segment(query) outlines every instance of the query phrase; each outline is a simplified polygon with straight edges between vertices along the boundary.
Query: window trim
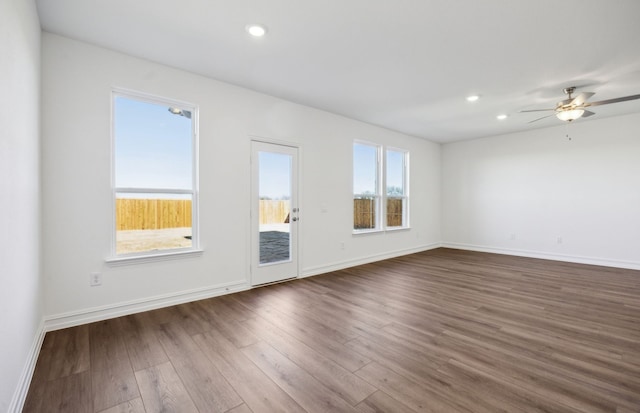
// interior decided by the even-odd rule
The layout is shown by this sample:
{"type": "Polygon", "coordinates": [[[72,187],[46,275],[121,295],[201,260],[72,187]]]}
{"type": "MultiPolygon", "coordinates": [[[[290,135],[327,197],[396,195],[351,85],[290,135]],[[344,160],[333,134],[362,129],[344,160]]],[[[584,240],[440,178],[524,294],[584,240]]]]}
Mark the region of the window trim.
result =
{"type": "Polygon", "coordinates": [[[195,104],[124,88],[113,87],[111,91],[110,114],[111,140],[110,144],[111,188],[111,231],[110,256],[104,260],[110,265],[124,265],[128,263],[140,263],[191,256],[203,253],[200,247],[199,211],[199,107],[195,104]],[[121,97],[153,104],[165,105],[171,107],[177,107],[191,112],[191,119],[192,190],[176,189],[169,189],[116,187],[116,160],[115,147],[116,143],[115,130],[115,106],[117,97],[121,97]],[[117,254],[116,249],[117,238],[116,207],[117,193],[191,194],[191,212],[192,242],[191,247],[147,251],[125,254],[117,254]]]}

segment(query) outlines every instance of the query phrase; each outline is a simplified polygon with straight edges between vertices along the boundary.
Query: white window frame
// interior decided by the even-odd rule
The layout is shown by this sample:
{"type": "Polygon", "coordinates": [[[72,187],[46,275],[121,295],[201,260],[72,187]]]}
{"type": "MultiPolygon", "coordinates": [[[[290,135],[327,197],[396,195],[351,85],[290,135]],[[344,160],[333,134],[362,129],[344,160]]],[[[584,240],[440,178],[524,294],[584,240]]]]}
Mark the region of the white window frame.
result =
{"type": "Polygon", "coordinates": [[[384,193],[384,229],[390,231],[402,229],[406,229],[410,227],[409,202],[409,164],[410,152],[405,149],[394,147],[386,147],[385,150],[384,193]],[[387,193],[387,186],[388,164],[387,158],[389,152],[401,153],[403,156],[402,172],[403,188],[403,196],[389,196],[387,193]],[[387,226],[387,199],[402,199],[402,225],[398,226],[387,226]]]}
{"type": "Polygon", "coordinates": [[[112,237],[110,257],[105,260],[111,264],[125,263],[132,261],[138,262],[153,261],[160,259],[175,258],[186,255],[198,254],[202,252],[200,248],[199,225],[199,159],[198,106],[189,103],[136,91],[118,88],[113,88],[111,95],[111,181],[112,195],[111,199],[112,213],[112,222],[111,231],[112,237]],[[153,104],[164,105],[191,112],[192,132],[192,190],[178,189],[138,188],[116,187],[115,124],[115,106],[117,97],[121,97],[153,104]],[[116,254],[116,234],[117,230],[116,213],[116,203],[117,195],[123,193],[158,194],[191,194],[191,222],[192,226],[191,247],[147,251],[125,254],[116,254]]]}
{"type": "MultiPolygon", "coordinates": [[[[382,161],[383,162],[382,156],[383,146],[378,144],[361,140],[354,140],[352,147],[352,172],[355,176],[355,165],[353,162],[355,151],[355,145],[369,146],[376,149],[376,175],[375,194],[360,194],[355,193],[355,188],[352,187],[352,197],[354,201],[360,196],[360,199],[373,198],[374,202],[375,224],[374,228],[355,229],[353,219],[352,222],[353,234],[377,232],[383,231],[383,222],[382,217],[384,213],[383,203],[382,200],[384,195],[382,190],[383,186],[383,179],[381,172],[383,169],[382,161]]],[[[354,177],[352,174],[352,186],[354,183],[354,177]]]]}
{"type": "MultiPolygon", "coordinates": [[[[406,149],[384,145],[362,140],[353,140],[352,149],[357,145],[363,145],[376,148],[377,153],[376,174],[376,194],[372,195],[368,194],[359,194],[355,193],[355,188],[352,187],[352,198],[354,201],[358,197],[375,199],[375,228],[356,229],[352,219],[352,230],[353,234],[363,234],[377,232],[393,231],[410,229],[409,187],[410,175],[409,161],[410,155],[410,151],[406,149]],[[387,155],[389,151],[403,153],[403,196],[387,197],[387,155]],[[387,199],[396,199],[398,198],[403,200],[403,213],[402,217],[403,221],[401,226],[387,226],[387,199]]],[[[355,151],[352,151],[352,173],[355,173],[355,164],[353,164],[355,151]]],[[[352,186],[354,183],[354,176],[352,176],[352,186]]]]}

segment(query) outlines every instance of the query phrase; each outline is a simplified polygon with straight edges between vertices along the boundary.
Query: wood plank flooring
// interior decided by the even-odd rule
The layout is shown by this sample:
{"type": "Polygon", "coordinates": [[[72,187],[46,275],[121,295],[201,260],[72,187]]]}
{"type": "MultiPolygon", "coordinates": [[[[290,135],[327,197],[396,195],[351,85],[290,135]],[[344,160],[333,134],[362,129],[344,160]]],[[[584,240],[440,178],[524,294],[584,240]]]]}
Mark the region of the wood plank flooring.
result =
{"type": "Polygon", "coordinates": [[[239,293],[47,333],[26,402],[24,412],[254,412],[510,412],[640,412],[640,271],[635,271],[446,249],[435,250],[239,293]]]}

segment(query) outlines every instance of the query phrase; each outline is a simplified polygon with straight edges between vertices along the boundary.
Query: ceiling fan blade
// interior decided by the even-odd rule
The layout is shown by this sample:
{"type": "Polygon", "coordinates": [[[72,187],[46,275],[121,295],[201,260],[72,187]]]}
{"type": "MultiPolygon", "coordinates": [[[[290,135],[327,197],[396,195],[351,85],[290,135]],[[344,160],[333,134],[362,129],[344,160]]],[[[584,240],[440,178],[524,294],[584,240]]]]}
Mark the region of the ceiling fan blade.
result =
{"type": "Polygon", "coordinates": [[[636,94],[638,95],[634,95],[623,97],[600,101],[596,102],[587,103],[585,106],[597,106],[615,103],[633,100],[640,99],[640,94],[636,94]]]}
{"type": "Polygon", "coordinates": [[[582,92],[574,98],[572,100],[570,104],[572,105],[579,106],[584,104],[589,98],[595,94],[596,93],[590,92],[582,92]]]}
{"type": "Polygon", "coordinates": [[[554,111],[557,109],[538,109],[534,110],[522,110],[518,112],[520,113],[535,112],[550,111],[554,111]]]}
{"type": "Polygon", "coordinates": [[[526,123],[531,123],[547,118],[555,115],[556,114],[552,114],[550,115],[544,116],[528,122],[526,123]]]}
{"type": "Polygon", "coordinates": [[[587,110],[586,109],[581,117],[587,117],[595,115],[595,113],[587,110]]]}

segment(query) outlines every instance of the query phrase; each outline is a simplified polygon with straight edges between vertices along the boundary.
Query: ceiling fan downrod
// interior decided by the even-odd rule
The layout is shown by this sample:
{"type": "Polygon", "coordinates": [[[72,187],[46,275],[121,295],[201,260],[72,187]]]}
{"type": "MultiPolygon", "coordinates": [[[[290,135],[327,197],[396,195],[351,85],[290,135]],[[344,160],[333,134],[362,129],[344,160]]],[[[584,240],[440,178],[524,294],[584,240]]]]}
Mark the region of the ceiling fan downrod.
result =
{"type": "Polygon", "coordinates": [[[570,99],[573,97],[571,96],[574,92],[576,88],[576,87],[568,87],[563,89],[563,92],[568,95],[568,98],[570,99]]]}

